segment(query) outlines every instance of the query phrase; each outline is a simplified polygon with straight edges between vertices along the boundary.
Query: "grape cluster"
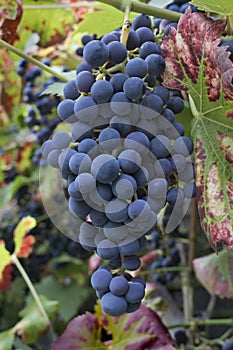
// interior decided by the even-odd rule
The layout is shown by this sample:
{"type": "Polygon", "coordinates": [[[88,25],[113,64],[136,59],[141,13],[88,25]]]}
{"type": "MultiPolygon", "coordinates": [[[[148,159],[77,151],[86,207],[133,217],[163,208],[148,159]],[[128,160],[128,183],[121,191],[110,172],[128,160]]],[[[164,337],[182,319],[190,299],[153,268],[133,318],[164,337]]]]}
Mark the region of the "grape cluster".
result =
{"type": "Polygon", "coordinates": [[[222,346],[222,350],[232,350],[233,348],[233,342],[229,341],[225,342],[222,346]]]}
{"type": "Polygon", "coordinates": [[[76,69],[76,78],[68,82],[64,89],[64,99],[58,105],[57,112],[60,119],[69,125],[71,132],[60,131],[53,134],[53,137],[42,145],[42,154],[50,166],[59,169],[62,177],[65,195],[67,199],[70,213],[79,219],[79,241],[83,247],[89,251],[95,251],[101,258],[109,261],[109,269],[98,269],[98,275],[103,274],[96,285],[93,279],[92,284],[101,300],[103,309],[111,315],[115,316],[138,308],[144,295],[145,282],[136,282],[122,271],[135,271],[142,265],[139,256],[147,244],[147,236],[154,227],[161,209],[168,205],[175,209],[194,196],[194,173],[192,161],[193,146],[191,141],[184,133],[184,127],[175,120],[175,115],[183,110],[184,102],[177,92],[171,91],[161,85],[162,80],[161,76],[165,68],[164,58],[159,54],[160,46],[156,41],[152,20],[144,15],[139,15],[132,21],[132,26],[127,35],[117,30],[105,35],[99,40],[91,37],[84,44],[83,54],[84,60],[76,69]],[[124,292],[117,289],[118,283],[124,285],[124,292]],[[119,269],[121,273],[113,273],[109,270],[119,269]]]}
{"type": "Polygon", "coordinates": [[[196,12],[198,11],[197,7],[189,3],[189,0],[172,0],[174,1],[170,4],[166,6],[166,8],[172,11],[183,13],[185,12],[187,8],[191,6],[192,10],[192,12],[196,12]]]}

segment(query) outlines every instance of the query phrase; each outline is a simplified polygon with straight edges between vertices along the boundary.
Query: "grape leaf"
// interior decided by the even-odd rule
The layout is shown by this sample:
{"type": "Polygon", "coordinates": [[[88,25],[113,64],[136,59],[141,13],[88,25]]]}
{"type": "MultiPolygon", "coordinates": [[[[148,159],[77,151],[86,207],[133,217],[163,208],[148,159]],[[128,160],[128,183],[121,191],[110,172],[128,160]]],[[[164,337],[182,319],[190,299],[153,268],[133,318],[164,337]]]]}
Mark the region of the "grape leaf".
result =
{"type": "Polygon", "coordinates": [[[224,250],[218,254],[217,259],[215,253],[209,255],[194,259],[193,263],[194,269],[196,276],[201,283],[209,292],[211,294],[217,295],[221,298],[233,298],[233,273],[232,269],[233,259],[233,250],[224,250]]]}
{"type": "Polygon", "coordinates": [[[44,95],[48,95],[52,94],[50,95],[64,96],[64,92],[63,91],[65,84],[65,83],[56,82],[52,84],[47,87],[41,94],[41,96],[44,95]]]}
{"type": "Polygon", "coordinates": [[[8,265],[6,265],[2,273],[2,277],[0,277],[0,291],[3,292],[7,292],[11,288],[12,282],[12,265],[10,264],[8,265]]]}
{"type": "Polygon", "coordinates": [[[28,235],[30,236],[25,237],[28,232],[33,228],[36,226],[36,222],[35,218],[28,216],[22,219],[16,227],[14,231],[14,235],[15,249],[14,254],[19,257],[27,257],[31,253],[33,244],[34,244],[35,240],[34,236],[28,235]]]}
{"type": "MultiPolygon", "coordinates": [[[[19,315],[23,318],[15,325],[13,329],[16,334],[21,337],[22,341],[27,344],[31,344],[35,342],[47,331],[49,327],[40,312],[37,305],[34,300],[33,301],[31,297],[27,299],[27,303],[24,309],[20,311],[19,315]]],[[[47,314],[50,320],[54,320],[57,315],[59,310],[59,303],[55,300],[49,300],[44,296],[40,296],[40,299],[47,314]]]]}
{"type": "Polygon", "coordinates": [[[11,329],[3,332],[0,332],[0,349],[3,350],[11,350],[13,345],[15,336],[11,329]]]}
{"type": "Polygon", "coordinates": [[[233,71],[233,64],[229,58],[229,54],[224,47],[219,47],[220,39],[218,39],[225,30],[225,20],[212,20],[202,13],[192,13],[189,8],[179,21],[177,31],[173,28],[170,36],[165,39],[162,45],[162,52],[166,61],[166,70],[164,76],[164,86],[188,92],[190,105],[194,117],[191,131],[195,149],[195,167],[197,191],[197,198],[202,227],[213,247],[217,250],[217,244],[222,243],[229,248],[233,248],[233,187],[232,183],[233,177],[233,150],[232,146],[233,138],[233,87],[232,83],[233,71]]]}
{"type": "Polygon", "coordinates": [[[5,271],[6,266],[8,266],[11,262],[11,256],[8,250],[6,249],[4,240],[0,240],[0,258],[1,256],[0,263],[0,281],[2,280],[4,269],[5,271]]]}
{"type": "Polygon", "coordinates": [[[210,12],[220,14],[224,16],[225,15],[229,15],[233,14],[233,10],[232,1],[230,0],[223,0],[225,1],[219,0],[192,0],[191,3],[193,5],[199,7],[197,8],[206,12],[210,12]]]}
{"type": "Polygon", "coordinates": [[[22,17],[23,12],[22,1],[20,0],[2,0],[0,6],[0,37],[11,44],[15,43],[14,42],[18,37],[16,32],[19,24],[22,17]]]}
{"type": "Polygon", "coordinates": [[[68,325],[65,331],[53,344],[51,350],[58,350],[62,349],[71,350],[80,350],[85,349],[92,350],[96,349],[100,350],[104,350],[109,349],[101,341],[100,325],[96,316],[88,312],[84,313],[86,314],[77,317],[72,320],[68,325]]]}
{"type": "Polygon", "coordinates": [[[112,341],[111,345],[114,350],[138,350],[142,349],[153,350],[174,350],[170,336],[166,327],[165,327],[157,313],[145,305],[143,303],[139,309],[131,314],[125,314],[117,318],[115,318],[105,315],[103,317],[103,325],[107,332],[112,334],[112,341]]]}

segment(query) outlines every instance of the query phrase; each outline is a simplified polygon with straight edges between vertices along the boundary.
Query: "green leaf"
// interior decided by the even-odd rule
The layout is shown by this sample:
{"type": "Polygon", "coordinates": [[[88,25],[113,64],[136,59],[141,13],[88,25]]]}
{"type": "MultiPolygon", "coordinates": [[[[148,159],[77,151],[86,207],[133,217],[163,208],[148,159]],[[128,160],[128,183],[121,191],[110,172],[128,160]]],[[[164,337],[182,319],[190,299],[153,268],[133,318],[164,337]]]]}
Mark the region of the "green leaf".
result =
{"type": "MultiPolygon", "coordinates": [[[[77,26],[77,32],[89,33],[91,34],[95,33],[101,36],[109,32],[122,26],[124,19],[124,13],[109,5],[96,2],[96,11],[87,13],[82,16],[85,19],[77,26]]],[[[131,12],[130,19],[132,19],[136,14],[131,12]]]]}
{"type": "Polygon", "coordinates": [[[14,254],[19,257],[28,257],[28,256],[31,252],[33,243],[35,239],[33,235],[30,238],[32,242],[31,243],[29,239],[28,241],[29,236],[25,237],[30,230],[34,228],[37,224],[35,217],[27,216],[23,217],[14,230],[14,239],[15,247],[14,254]]]}
{"type": "MultiPolygon", "coordinates": [[[[20,311],[19,315],[23,318],[15,325],[14,330],[17,335],[21,337],[22,341],[27,344],[31,344],[36,342],[41,336],[47,332],[49,326],[48,326],[40,312],[37,305],[34,300],[33,301],[31,297],[27,299],[27,303],[24,309],[20,311]]],[[[50,320],[54,320],[59,310],[59,305],[58,301],[54,300],[49,300],[44,296],[40,296],[40,299],[47,314],[50,320]]]]}
{"type": "Polygon", "coordinates": [[[15,336],[13,331],[12,333],[12,329],[2,332],[0,332],[0,349],[3,350],[12,350],[13,342],[14,344],[14,340],[15,336]]]}
{"type": "Polygon", "coordinates": [[[5,270],[6,266],[10,264],[11,262],[11,256],[9,252],[5,247],[5,242],[2,240],[0,240],[0,258],[1,256],[0,263],[0,282],[3,276],[3,271],[5,270]]]}
{"type": "Polygon", "coordinates": [[[67,322],[73,317],[77,314],[78,309],[86,302],[90,295],[91,289],[85,286],[78,286],[76,282],[71,282],[68,284],[64,284],[59,283],[55,277],[51,276],[47,276],[43,278],[41,282],[35,285],[36,290],[41,294],[45,295],[49,299],[56,297],[56,299],[59,303],[60,306],[59,313],[63,319],[67,322]]]}
{"type": "Polygon", "coordinates": [[[173,88],[185,91],[189,96],[189,101],[194,118],[192,125],[192,136],[195,148],[195,167],[198,205],[202,227],[212,245],[217,249],[217,244],[222,243],[229,248],[233,248],[233,188],[232,184],[233,176],[233,120],[232,116],[233,112],[233,101],[232,71],[233,65],[225,48],[219,46],[219,38],[225,30],[225,22],[221,20],[212,20],[205,14],[193,13],[189,9],[178,23],[178,30],[172,30],[170,36],[164,40],[162,47],[166,62],[166,70],[164,76],[164,85],[173,88]],[[194,30],[198,27],[199,31],[194,30]]]}
{"type": "Polygon", "coordinates": [[[51,95],[64,96],[64,92],[63,91],[65,84],[65,83],[56,82],[52,84],[47,87],[40,95],[40,96],[45,95],[51,95]]]}
{"type": "Polygon", "coordinates": [[[221,298],[233,298],[233,275],[232,271],[233,257],[233,251],[228,251],[226,250],[219,253],[217,257],[215,253],[195,259],[194,259],[193,263],[194,269],[196,276],[204,288],[208,290],[210,294],[219,296],[221,298]]]}
{"type": "Polygon", "coordinates": [[[225,1],[219,0],[192,0],[190,3],[195,6],[196,6],[201,10],[208,12],[216,13],[224,16],[233,14],[233,10],[232,1],[230,0],[223,0],[225,1]]]}

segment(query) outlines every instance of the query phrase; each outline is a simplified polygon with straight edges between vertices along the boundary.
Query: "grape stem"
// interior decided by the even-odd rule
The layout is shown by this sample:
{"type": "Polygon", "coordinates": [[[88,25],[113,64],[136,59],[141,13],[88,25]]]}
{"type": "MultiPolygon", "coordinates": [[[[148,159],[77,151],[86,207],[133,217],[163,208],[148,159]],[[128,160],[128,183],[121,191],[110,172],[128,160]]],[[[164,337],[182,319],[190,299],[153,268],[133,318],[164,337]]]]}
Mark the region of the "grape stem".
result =
{"type": "Polygon", "coordinates": [[[50,67],[44,64],[38,60],[30,56],[18,49],[12,45],[1,39],[0,40],[0,46],[8,50],[25,59],[29,62],[39,67],[43,70],[46,71],[60,80],[64,82],[68,82],[69,80],[62,75],[57,72],[50,67]]]}
{"type": "Polygon", "coordinates": [[[130,1],[112,0],[100,0],[100,2],[110,5],[118,9],[119,10],[124,12],[126,7],[130,5],[130,11],[133,12],[144,14],[166,19],[173,21],[178,21],[181,16],[181,14],[177,12],[161,8],[146,4],[133,0],[129,2],[130,1]]]}
{"type": "Polygon", "coordinates": [[[202,326],[212,326],[216,325],[229,326],[233,326],[233,319],[231,318],[224,318],[220,319],[201,319],[203,320],[197,319],[193,319],[189,322],[179,323],[165,326],[169,329],[179,328],[182,327],[186,328],[202,326]]]}
{"type": "Polygon", "coordinates": [[[50,329],[52,336],[53,336],[53,340],[55,339],[55,335],[53,330],[52,325],[46,312],[40,299],[38,294],[27,273],[24,268],[15,254],[12,254],[11,257],[13,262],[16,266],[19,271],[32,295],[40,313],[44,320],[46,324],[50,329]]]}

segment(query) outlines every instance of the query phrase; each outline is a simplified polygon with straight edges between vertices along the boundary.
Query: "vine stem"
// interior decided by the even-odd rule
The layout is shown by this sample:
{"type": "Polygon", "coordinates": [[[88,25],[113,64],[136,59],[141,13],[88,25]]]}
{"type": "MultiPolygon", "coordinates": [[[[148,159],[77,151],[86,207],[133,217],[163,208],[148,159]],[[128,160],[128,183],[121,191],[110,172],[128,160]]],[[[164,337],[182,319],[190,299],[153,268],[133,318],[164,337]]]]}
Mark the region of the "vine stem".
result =
{"type": "Polygon", "coordinates": [[[125,8],[130,5],[130,11],[144,14],[166,19],[173,21],[178,21],[181,16],[181,14],[177,12],[161,8],[146,4],[133,0],[129,1],[125,0],[126,1],[116,0],[100,0],[98,1],[112,6],[116,8],[121,11],[125,12],[125,8]]]}
{"type": "Polygon", "coordinates": [[[22,276],[32,295],[38,308],[48,327],[50,328],[52,334],[53,332],[53,330],[52,325],[44,308],[38,294],[27,273],[24,268],[15,254],[12,254],[11,257],[13,262],[16,266],[22,276]]]}
{"type": "Polygon", "coordinates": [[[178,328],[182,327],[187,328],[195,326],[213,326],[217,325],[228,326],[233,326],[233,319],[231,318],[224,319],[226,318],[222,319],[202,319],[204,320],[197,319],[193,319],[189,322],[179,323],[171,325],[167,325],[166,327],[170,329],[178,328]]]}
{"type": "Polygon", "coordinates": [[[23,58],[39,67],[45,71],[46,71],[52,75],[65,82],[66,82],[70,81],[62,75],[55,71],[51,68],[38,60],[26,54],[12,45],[1,39],[0,40],[0,46],[10,51],[23,58]]]}

